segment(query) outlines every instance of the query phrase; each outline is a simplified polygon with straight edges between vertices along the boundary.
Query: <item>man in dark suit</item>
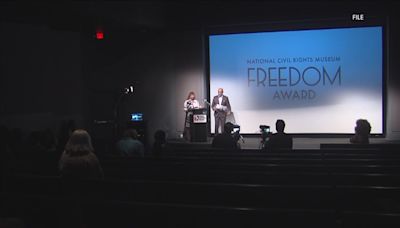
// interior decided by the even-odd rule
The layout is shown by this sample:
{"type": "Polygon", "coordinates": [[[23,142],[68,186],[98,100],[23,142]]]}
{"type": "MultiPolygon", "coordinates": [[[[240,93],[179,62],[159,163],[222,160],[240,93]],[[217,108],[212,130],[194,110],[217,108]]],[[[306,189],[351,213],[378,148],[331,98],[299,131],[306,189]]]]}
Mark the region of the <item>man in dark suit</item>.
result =
{"type": "Polygon", "coordinates": [[[277,133],[270,135],[270,137],[266,144],[265,148],[268,150],[281,149],[292,149],[293,143],[293,141],[292,136],[289,135],[284,132],[285,127],[285,123],[283,120],[279,119],[276,122],[276,129],[277,133]]]}
{"type": "MultiPolygon", "coordinates": [[[[219,134],[219,127],[223,128],[225,124],[226,118],[226,116],[230,114],[231,110],[229,99],[227,96],[223,95],[223,91],[224,92],[222,88],[218,88],[218,95],[213,98],[212,104],[211,106],[214,112],[215,122],[215,134],[219,134]]],[[[221,129],[221,134],[223,130],[224,129],[221,129]]]]}

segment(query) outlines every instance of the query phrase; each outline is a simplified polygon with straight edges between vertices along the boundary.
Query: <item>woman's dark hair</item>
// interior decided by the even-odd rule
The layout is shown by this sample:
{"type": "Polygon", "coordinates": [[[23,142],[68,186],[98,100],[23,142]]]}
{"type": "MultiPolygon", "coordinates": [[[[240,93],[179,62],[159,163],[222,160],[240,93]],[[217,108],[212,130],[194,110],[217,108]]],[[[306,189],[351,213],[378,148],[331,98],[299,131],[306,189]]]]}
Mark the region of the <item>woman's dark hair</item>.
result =
{"type": "Polygon", "coordinates": [[[192,94],[195,98],[195,93],[192,91],[190,91],[188,95],[187,99],[190,99],[190,97],[192,94]]]}
{"type": "Polygon", "coordinates": [[[87,131],[82,129],[78,129],[73,132],[68,141],[65,147],[65,151],[67,155],[73,156],[77,156],[89,154],[89,153],[94,151],[91,141],[91,137],[87,131]]]}

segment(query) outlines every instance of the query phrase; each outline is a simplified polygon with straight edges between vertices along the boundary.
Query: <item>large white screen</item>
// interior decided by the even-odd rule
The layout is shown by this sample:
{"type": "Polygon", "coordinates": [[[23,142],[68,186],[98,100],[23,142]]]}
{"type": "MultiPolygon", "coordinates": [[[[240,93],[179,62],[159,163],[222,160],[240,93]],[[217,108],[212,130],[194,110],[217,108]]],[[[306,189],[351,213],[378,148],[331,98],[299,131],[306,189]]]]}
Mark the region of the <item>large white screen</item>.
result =
{"type": "MultiPolygon", "coordinates": [[[[267,32],[213,35],[209,36],[210,97],[216,96],[218,88],[224,88],[224,94],[228,96],[231,104],[233,115],[227,118],[241,125],[241,133],[258,133],[260,124],[270,125],[272,130],[275,130],[274,124],[277,119],[285,120],[287,133],[330,133],[334,134],[353,133],[356,120],[361,118],[366,119],[371,123],[373,134],[383,134],[383,128],[383,90],[382,26],[369,27],[345,28],[267,32]]],[[[211,132],[214,133],[214,117],[212,113],[211,118],[211,132]]]]}

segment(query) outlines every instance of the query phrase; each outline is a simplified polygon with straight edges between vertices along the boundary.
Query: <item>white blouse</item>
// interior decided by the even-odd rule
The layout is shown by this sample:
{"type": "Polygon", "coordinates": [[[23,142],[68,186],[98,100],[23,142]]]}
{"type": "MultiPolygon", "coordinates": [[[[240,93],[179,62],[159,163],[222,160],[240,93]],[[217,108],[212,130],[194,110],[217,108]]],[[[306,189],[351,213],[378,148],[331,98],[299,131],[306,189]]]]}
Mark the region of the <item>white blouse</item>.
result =
{"type": "Polygon", "coordinates": [[[185,101],[184,104],[184,111],[187,111],[192,109],[196,109],[200,108],[199,102],[197,100],[193,100],[189,99],[185,101]]]}

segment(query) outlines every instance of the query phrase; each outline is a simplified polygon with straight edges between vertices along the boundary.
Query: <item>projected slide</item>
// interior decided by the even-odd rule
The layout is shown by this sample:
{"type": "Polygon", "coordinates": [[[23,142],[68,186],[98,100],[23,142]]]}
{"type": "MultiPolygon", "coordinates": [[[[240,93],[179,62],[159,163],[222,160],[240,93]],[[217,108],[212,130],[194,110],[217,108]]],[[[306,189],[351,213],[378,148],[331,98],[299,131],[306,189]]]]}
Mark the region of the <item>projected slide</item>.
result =
{"type": "MultiPolygon", "coordinates": [[[[258,133],[260,124],[271,125],[271,131],[275,131],[275,119],[283,119],[286,123],[286,132],[291,133],[354,133],[355,120],[362,118],[367,119],[371,124],[372,128],[371,133],[378,134],[383,133],[382,119],[383,115],[383,81],[382,26],[370,27],[344,28],[304,30],[213,35],[209,37],[210,97],[217,95],[217,88],[223,88],[225,93],[229,98],[232,109],[232,115],[227,118],[241,125],[241,133],[258,133]]],[[[211,113],[211,126],[214,126],[214,118],[211,113]]],[[[214,127],[210,130],[214,134],[214,127]]]]}

